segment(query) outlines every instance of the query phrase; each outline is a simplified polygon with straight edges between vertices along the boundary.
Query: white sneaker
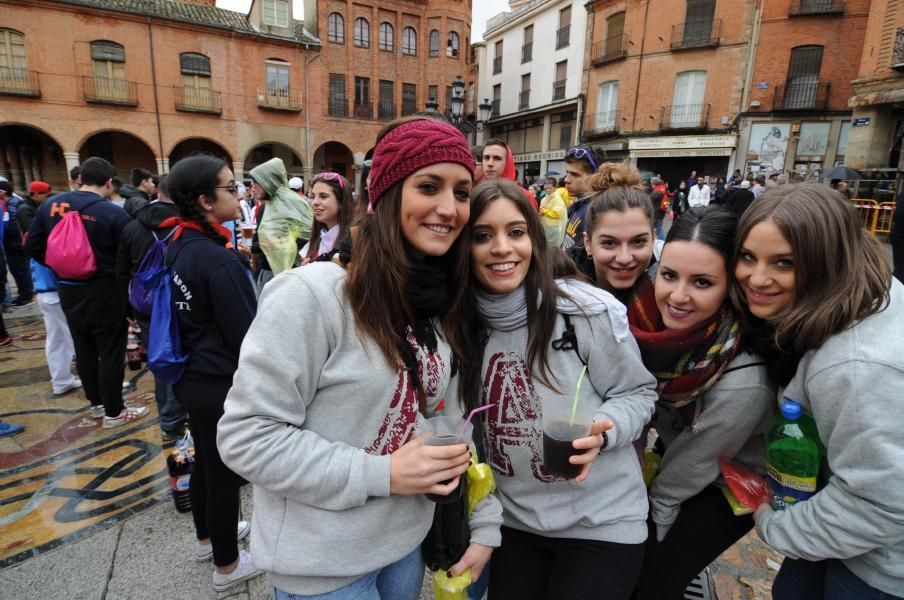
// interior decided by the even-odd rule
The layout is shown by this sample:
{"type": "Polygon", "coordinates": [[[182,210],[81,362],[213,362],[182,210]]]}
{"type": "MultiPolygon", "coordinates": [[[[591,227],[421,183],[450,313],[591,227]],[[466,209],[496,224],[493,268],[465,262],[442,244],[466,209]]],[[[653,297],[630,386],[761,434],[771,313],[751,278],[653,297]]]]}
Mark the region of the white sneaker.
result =
{"type": "MultiPolygon", "coordinates": [[[[213,554],[212,544],[202,544],[197,541],[196,546],[195,560],[199,562],[210,560],[212,558],[213,554]]],[[[237,531],[237,541],[241,541],[247,537],[251,529],[250,522],[242,520],[238,522],[237,531]]]]}
{"type": "Polygon", "coordinates": [[[105,409],[103,405],[92,405],[90,408],[90,413],[92,418],[99,419],[105,417],[105,409]]]}
{"type": "Polygon", "coordinates": [[[131,387],[131,383],[127,380],[125,380],[124,382],[123,380],[122,388],[123,390],[127,390],[131,387]]]}
{"type": "Polygon", "coordinates": [[[124,408],[117,417],[104,417],[103,428],[105,429],[109,429],[121,426],[127,424],[132,421],[142,418],[148,414],[149,410],[145,407],[141,407],[137,408],[124,408]]]}
{"type": "Polygon", "coordinates": [[[212,575],[213,587],[216,592],[222,592],[233,586],[258,576],[264,572],[255,568],[252,563],[251,554],[242,548],[239,552],[238,564],[233,572],[226,574],[221,574],[215,570],[212,575]]]}
{"type": "Polygon", "coordinates": [[[63,387],[59,391],[55,389],[52,393],[56,396],[61,396],[73,390],[82,388],[82,383],[80,379],[76,378],[71,383],[63,387]]]}

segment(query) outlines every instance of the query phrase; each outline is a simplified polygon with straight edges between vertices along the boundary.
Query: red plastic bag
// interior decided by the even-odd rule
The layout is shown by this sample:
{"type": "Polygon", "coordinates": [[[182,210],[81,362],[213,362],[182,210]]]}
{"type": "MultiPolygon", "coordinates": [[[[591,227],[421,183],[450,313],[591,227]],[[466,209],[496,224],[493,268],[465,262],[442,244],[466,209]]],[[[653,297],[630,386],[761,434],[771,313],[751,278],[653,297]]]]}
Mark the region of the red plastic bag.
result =
{"type": "Polygon", "coordinates": [[[724,458],[719,460],[721,472],[730,490],[742,505],[754,511],[763,503],[769,503],[771,496],[769,487],[764,478],[747,467],[732,462],[724,458]]]}

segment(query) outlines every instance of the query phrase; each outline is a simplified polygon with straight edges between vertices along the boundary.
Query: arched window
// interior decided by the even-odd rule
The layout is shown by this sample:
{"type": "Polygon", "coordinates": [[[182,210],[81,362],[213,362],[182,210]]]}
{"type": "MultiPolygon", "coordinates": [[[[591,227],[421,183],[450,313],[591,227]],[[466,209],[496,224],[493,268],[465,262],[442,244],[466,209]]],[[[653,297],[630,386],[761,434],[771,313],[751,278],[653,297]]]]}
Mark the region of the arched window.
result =
{"type": "Polygon", "coordinates": [[[27,63],[25,43],[25,36],[20,32],[9,29],[0,29],[0,89],[17,89],[23,85],[27,88],[28,80],[27,63]]]}
{"type": "Polygon", "coordinates": [[[354,44],[359,47],[366,48],[370,48],[370,39],[369,22],[365,19],[360,17],[355,19],[354,26],[354,44]]]}
{"type": "Polygon", "coordinates": [[[450,31],[448,35],[447,42],[447,57],[454,58],[458,58],[460,53],[460,37],[458,33],[454,31],[450,31]]]}
{"type": "Polygon", "coordinates": [[[438,57],[440,50],[440,35],[438,30],[435,29],[430,31],[429,36],[429,57],[438,57]]]}
{"type": "Polygon", "coordinates": [[[328,15],[328,42],[343,44],[345,36],[344,23],[343,16],[335,12],[328,15]]]}
{"type": "Polygon", "coordinates": [[[379,38],[378,42],[380,50],[393,52],[394,46],[394,30],[391,24],[387,22],[382,22],[379,27],[379,38]]]}
{"type": "Polygon", "coordinates": [[[181,53],[180,58],[180,70],[182,77],[182,104],[190,107],[207,108],[212,105],[211,82],[211,74],[209,58],[201,54],[193,53],[181,53]]]}
{"type": "Polygon", "coordinates": [[[112,100],[126,100],[129,95],[129,87],[125,77],[125,55],[123,46],[115,42],[104,40],[90,42],[90,47],[93,70],[94,96],[101,99],[112,100]]]}
{"type": "Polygon", "coordinates": [[[417,34],[415,29],[411,26],[403,28],[402,51],[403,54],[412,56],[417,54],[417,34]]]}

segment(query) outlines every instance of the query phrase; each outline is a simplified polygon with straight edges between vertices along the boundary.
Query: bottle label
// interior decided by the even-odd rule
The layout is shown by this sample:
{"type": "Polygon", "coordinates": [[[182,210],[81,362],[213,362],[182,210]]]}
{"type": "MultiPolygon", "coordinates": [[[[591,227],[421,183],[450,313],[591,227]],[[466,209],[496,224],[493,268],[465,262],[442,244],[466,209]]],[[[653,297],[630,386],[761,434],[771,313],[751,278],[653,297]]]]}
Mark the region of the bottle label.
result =
{"type": "Polygon", "coordinates": [[[772,466],[768,464],[768,472],[770,487],[772,495],[772,507],[776,510],[781,510],[798,502],[805,501],[814,495],[817,490],[817,477],[799,477],[779,472],[772,466]]]}
{"type": "Polygon", "coordinates": [[[189,491],[190,485],[190,474],[186,474],[178,477],[170,477],[170,483],[172,491],[181,492],[185,492],[189,491]]]}

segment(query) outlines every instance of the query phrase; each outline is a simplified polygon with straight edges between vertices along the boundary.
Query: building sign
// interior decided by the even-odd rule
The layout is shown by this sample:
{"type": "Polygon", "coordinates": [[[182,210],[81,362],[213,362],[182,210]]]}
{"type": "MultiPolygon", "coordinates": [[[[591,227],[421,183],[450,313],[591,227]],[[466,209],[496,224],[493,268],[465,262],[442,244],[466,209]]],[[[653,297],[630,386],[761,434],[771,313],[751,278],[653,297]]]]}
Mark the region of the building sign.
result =
{"type": "Polygon", "coordinates": [[[670,150],[646,150],[632,151],[631,156],[635,158],[669,158],[673,157],[677,158],[686,157],[702,157],[729,156],[733,153],[731,148],[714,148],[712,149],[692,149],[670,150]]]}
{"type": "Polygon", "coordinates": [[[697,148],[726,148],[731,149],[736,146],[736,135],[710,135],[708,136],[679,136],[638,138],[629,140],[629,150],[636,155],[634,151],[647,150],[663,150],[697,148]]]}
{"type": "Polygon", "coordinates": [[[757,123],[752,125],[747,152],[747,159],[748,169],[755,166],[755,171],[778,171],[784,169],[785,158],[789,136],[790,124],[786,123],[757,123]]]}
{"type": "Polygon", "coordinates": [[[566,150],[562,149],[563,150],[555,150],[543,152],[516,154],[514,156],[514,162],[518,163],[523,162],[528,162],[544,160],[557,160],[564,159],[566,150]]]}
{"type": "Polygon", "coordinates": [[[758,82],[757,87],[757,89],[764,90],[769,88],[769,83],[767,82],[758,82]]]}
{"type": "Polygon", "coordinates": [[[826,122],[816,122],[806,123],[801,123],[800,132],[800,137],[796,152],[797,156],[806,156],[821,157],[825,155],[828,145],[828,140],[830,127],[830,123],[826,122]]]}
{"type": "Polygon", "coordinates": [[[858,127],[869,126],[870,122],[870,117],[860,117],[862,118],[857,118],[853,120],[853,127],[858,127]]]}

